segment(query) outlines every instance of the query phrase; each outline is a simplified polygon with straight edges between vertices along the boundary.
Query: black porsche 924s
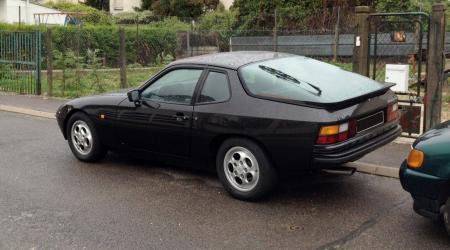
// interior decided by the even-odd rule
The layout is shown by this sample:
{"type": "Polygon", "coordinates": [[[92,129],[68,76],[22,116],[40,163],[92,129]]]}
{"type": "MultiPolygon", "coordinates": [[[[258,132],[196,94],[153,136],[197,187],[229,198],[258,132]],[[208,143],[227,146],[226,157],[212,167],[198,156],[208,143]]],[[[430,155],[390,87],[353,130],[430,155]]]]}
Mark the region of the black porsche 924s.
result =
{"type": "Polygon", "coordinates": [[[271,190],[277,182],[277,174],[293,171],[309,171],[326,166],[336,166],[359,158],[379,147],[392,141],[401,133],[396,95],[390,90],[391,85],[378,82],[365,77],[307,57],[275,52],[229,52],[193,57],[173,62],[137,89],[121,93],[113,93],[80,98],[72,100],[60,107],[56,114],[58,123],[75,157],[82,161],[98,161],[111,149],[137,153],[161,161],[216,170],[225,189],[234,197],[246,200],[256,200],[271,190]]]}

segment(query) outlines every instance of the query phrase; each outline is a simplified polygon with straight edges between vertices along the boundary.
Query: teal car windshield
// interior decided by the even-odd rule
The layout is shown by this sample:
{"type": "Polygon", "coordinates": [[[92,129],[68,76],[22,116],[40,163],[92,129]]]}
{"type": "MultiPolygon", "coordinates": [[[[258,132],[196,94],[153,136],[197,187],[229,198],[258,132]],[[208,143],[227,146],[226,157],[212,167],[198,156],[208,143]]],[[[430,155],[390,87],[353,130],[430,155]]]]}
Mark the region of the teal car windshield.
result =
{"type": "Polygon", "coordinates": [[[253,95],[258,97],[302,102],[321,103],[337,103],[376,91],[386,87],[381,83],[351,72],[342,69],[336,66],[313,59],[300,56],[294,56],[253,63],[239,68],[240,75],[247,90],[253,95]]]}

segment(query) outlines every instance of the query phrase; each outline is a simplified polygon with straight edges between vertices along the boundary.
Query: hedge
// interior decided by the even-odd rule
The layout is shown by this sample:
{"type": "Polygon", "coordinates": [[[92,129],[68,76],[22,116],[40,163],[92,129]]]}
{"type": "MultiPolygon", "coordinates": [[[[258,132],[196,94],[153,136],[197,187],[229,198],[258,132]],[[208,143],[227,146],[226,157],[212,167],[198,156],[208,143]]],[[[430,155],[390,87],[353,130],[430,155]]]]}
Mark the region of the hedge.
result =
{"type": "MultiPolygon", "coordinates": [[[[88,49],[98,49],[100,57],[103,57],[105,65],[111,67],[117,67],[119,58],[119,28],[116,26],[87,26],[82,28],[72,27],[57,27],[53,28],[53,49],[63,52],[69,49],[79,53],[82,57],[86,53],[88,49]]],[[[141,27],[138,32],[135,28],[125,28],[126,40],[127,63],[138,63],[145,66],[158,64],[162,58],[168,55],[174,55],[176,47],[176,31],[169,29],[148,27],[141,27]]]]}

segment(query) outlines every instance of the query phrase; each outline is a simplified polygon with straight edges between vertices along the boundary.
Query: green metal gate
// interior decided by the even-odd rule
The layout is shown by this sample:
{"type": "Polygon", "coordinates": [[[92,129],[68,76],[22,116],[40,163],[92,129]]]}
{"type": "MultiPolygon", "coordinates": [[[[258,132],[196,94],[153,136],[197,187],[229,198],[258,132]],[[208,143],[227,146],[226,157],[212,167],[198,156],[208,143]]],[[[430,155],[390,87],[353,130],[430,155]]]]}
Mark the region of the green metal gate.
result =
{"type": "Polygon", "coordinates": [[[416,137],[424,132],[425,122],[424,116],[425,110],[424,103],[424,99],[426,95],[425,86],[426,78],[426,70],[425,66],[427,61],[429,20],[428,14],[421,12],[413,12],[409,13],[375,13],[370,15],[369,20],[370,27],[369,34],[369,49],[368,53],[369,63],[369,74],[374,79],[383,82],[390,82],[387,72],[387,65],[396,65],[407,66],[408,70],[408,90],[396,93],[399,99],[399,108],[402,112],[400,123],[403,129],[402,135],[408,137],[416,137]]]}
{"type": "Polygon", "coordinates": [[[42,33],[38,30],[30,32],[8,32],[0,31],[0,91],[5,91],[16,92],[22,94],[32,94],[41,95],[41,67],[42,33]]]}

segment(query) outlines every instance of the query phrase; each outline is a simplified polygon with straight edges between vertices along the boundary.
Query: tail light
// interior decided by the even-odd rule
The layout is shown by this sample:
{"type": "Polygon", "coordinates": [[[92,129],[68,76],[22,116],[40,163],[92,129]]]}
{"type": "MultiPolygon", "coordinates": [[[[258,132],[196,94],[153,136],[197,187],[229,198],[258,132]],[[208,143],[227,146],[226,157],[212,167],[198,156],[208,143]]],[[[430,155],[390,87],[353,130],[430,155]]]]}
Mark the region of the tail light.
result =
{"type": "Polygon", "coordinates": [[[357,121],[353,120],[348,122],[334,125],[323,126],[320,128],[319,135],[317,139],[316,144],[323,145],[332,144],[344,141],[356,135],[356,122],[357,121]]]}
{"type": "Polygon", "coordinates": [[[398,118],[398,103],[394,103],[389,105],[388,104],[387,113],[387,122],[390,122],[398,118]]]}

